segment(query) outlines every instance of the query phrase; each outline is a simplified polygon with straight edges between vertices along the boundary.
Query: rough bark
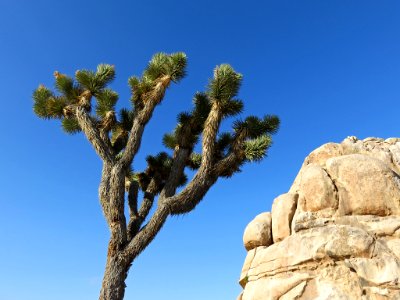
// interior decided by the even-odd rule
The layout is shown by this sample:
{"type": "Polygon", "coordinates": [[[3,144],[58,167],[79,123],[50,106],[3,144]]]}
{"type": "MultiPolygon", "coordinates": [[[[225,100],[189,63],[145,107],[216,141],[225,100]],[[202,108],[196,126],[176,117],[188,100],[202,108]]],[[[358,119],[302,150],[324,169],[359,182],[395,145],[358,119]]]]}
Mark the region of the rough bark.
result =
{"type": "Polygon", "coordinates": [[[167,219],[170,210],[168,206],[163,203],[160,203],[157,208],[155,212],[149,221],[138,233],[129,243],[122,252],[121,255],[131,262],[147,247],[161,229],[167,219]]]}
{"type": "Polygon", "coordinates": [[[217,103],[214,103],[206,120],[202,143],[202,161],[199,169],[189,184],[179,193],[175,195],[177,186],[185,168],[187,160],[193,149],[187,145],[176,149],[170,173],[165,185],[159,196],[157,209],[145,226],[142,225],[153,205],[158,183],[153,179],[150,183],[144,195],[140,208],[137,207],[137,186],[132,184],[128,186],[128,204],[130,211],[130,220],[127,226],[124,213],[125,174],[126,162],[131,163],[139,147],[144,127],[151,115],[158,100],[152,103],[143,109],[135,119],[126,151],[123,158],[115,164],[104,164],[102,181],[100,185],[100,197],[104,212],[109,223],[111,234],[109,245],[106,269],[101,292],[99,300],[119,300],[123,298],[125,287],[124,282],[131,264],[151,242],[162,228],[169,215],[183,214],[191,211],[197,206],[214,183],[218,180],[219,176],[238,162],[237,151],[233,151],[223,159],[215,161],[214,155],[216,138],[222,118],[220,108],[217,103]],[[129,157],[124,157],[129,153],[129,157]]]}
{"type": "Polygon", "coordinates": [[[103,213],[104,217],[106,218],[107,224],[110,224],[109,213],[108,214],[109,208],[109,203],[110,179],[112,166],[110,163],[104,162],[103,164],[101,180],[99,187],[99,198],[103,213]]]}
{"type": "Polygon", "coordinates": [[[131,217],[128,226],[128,238],[129,240],[133,238],[135,234],[136,235],[144,221],[148,215],[153,205],[154,201],[155,194],[157,189],[157,185],[156,180],[153,179],[150,183],[144,195],[139,211],[135,214],[131,215],[131,217]]]}
{"type": "Polygon", "coordinates": [[[147,97],[144,108],[138,112],[134,120],[133,124],[124,152],[123,156],[120,161],[121,164],[126,167],[130,166],[140,146],[142,137],[144,130],[145,125],[147,124],[151,117],[155,108],[161,101],[164,96],[166,90],[170,84],[171,80],[170,76],[161,77],[151,93],[147,97]]]}
{"type": "MultiPolygon", "coordinates": [[[[127,235],[126,220],[124,212],[125,188],[125,171],[120,164],[116,164],[111,170],[110,182],[109,201],[110,205],[109,206],[108,217],[110,221],[109,225],[111,233],[110,245],[109,246],[109,251],[115,252],[122,249],[125,245],[127,241],[127,235]]],[[[111,253],[112,256],[114,253],[111,253]]]]}
{"type": "Polygon", "coordinates": [[[202,145],[202,160],[200,168],[198,173],[208,172],[212,166],[214,153],[215,144],[216,136],[217,136],[219,127],[221,123],[222,117],[221,109],[218,104],[218,102],[214,102],[211,108],[211,110],[205,122],[204,127],[202,145]]]}
{"type": "Polygon", "coordinates": [[[160,194],[160,199],[165,199],[166,197],[170,197],[175,194],[176,189],[179,183],[181,176],[183,175],[187,160],[189,157],[192,149],[184,148],[180,148],[176,150],[175,155],[169,176],[165,185],[163,189],[160,194]]]}
{"type": "Polygon", "coordinates": [[[116,251],[112,239],[110,242],[108,252],[106,267],[103,279],[99,300],[122,300],[124,296],[125,288],[126,287],[125,282],[129,269],[133,261],[151,242],[153,240],[164,224],[169,214],[169,209],[164,205],[159,205],[156,211],[150,220],[137,234],[122,251],[116,251]]]}
{"type": "Polygon", "coordinates": [[[218,177],[212,175],[212,171],[214,160],[214,155],[215,143],[222,117],[221,109],[217,102],[215,101],[212,106],[209,114],[205,122],[204,127],[202,143],[202,161],[199,169],[189,184],[178,194],[164,200],[170,208],[170,213],[174,215],[187,213],[194,209],[204,196],[212,185],[217,181],[218,177]]]}
{"type": "Polygon", "coordinates": [[[83,107],[77,106],[75,111],[75,115],[80,126],[85,135],[96,151],[96,152],[103,161],[111,162],[115,161],[111,150],[101,137],[100,131],[99,130],[83,107]]]}
{"type": "Polygon", "coordinates": [[[127,276],[130,265],[118,255],[110,256],[107,257],[107,261],[100,294],[99,300],[121,300],[124,298],[125,288],[125,280],[127,276]]]}

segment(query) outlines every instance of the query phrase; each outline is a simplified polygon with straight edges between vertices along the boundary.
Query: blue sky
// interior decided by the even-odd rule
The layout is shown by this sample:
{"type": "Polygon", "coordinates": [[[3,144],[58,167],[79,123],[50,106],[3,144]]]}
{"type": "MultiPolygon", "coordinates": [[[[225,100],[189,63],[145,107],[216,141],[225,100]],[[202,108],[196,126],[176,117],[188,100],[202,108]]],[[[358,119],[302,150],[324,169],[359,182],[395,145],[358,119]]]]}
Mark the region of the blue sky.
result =
{"type": "Polygon", "coordinates": [[[70,74],[81,68],[94,69],[99,62],[116,65],[117,78],[111,86],[120,93],[121,107],[129,105],[128,76],[141,73],[153,53],[185,51],[189,60],[188,75],[178,86],[173,86],[146,129],[142,147],[134,169],[143,169],[145,154],[154,154],[161,150],[161,136],[174,127],[176,113],[190,108],[192,96],[196,91],[202,91],[217,64],[228,63],[245,76],[239,97],[247,104],[243,115],[273,113],[280,116],[282,125],[266,160],[261,163],[247,166],[242,173],[227,181],[219,181],[194,212],[185,216],[171,218],[153,243],[134,263],[127,281],[126,299],[170,300],[235,299],[241,290],[237,282],[246,253],[242,245],[242,233],[247,223],[258,213],[270,210],[273,199],[288,190],[305,156],[316,147],[330,141],[339,142],[351,134],[362,138],[373,136],[386,138],[399,135],[400,87],[400,1],[257,1],[251,0],[177,1],[44,1],[0,0],[0,66],[1,108],[0,129],[3,136],[0,149],[0,283],[0,300],[33,300],[96,299],[99,292],[106,254],[108,231],[97,200],[97,192],[101,166],[100,161],[82,135],[70,136],[63,134],[57,122],[40,120],[33,115],[31,95],[39,83],[52,86],[54,70],[70,74]]]}

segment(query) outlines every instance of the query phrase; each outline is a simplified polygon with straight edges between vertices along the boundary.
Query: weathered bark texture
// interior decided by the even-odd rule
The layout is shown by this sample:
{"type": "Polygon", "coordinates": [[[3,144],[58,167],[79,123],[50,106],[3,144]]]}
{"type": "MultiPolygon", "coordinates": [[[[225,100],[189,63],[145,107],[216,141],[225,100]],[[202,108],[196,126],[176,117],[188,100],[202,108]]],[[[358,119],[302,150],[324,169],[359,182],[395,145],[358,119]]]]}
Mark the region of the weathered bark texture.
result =
{"type": "Polygon", "coordinates": [[[124,298],[125,288],[125,280],[127,276],[129,265],[117,255],[115,256],[107,256],[107,262],[102,284],[99,300],[121,300],[124,298]]]}

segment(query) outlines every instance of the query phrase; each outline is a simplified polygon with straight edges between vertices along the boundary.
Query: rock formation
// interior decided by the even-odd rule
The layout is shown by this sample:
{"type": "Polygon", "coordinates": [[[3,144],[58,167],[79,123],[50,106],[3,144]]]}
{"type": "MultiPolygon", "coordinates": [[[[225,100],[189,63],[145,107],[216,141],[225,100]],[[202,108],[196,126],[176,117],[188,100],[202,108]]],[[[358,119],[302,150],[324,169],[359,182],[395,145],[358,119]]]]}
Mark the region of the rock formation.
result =
{"type": "Polygon", "coordinates": [[[248,252],[239,281],[244,290],[237,298],[242,300],[337,299],[400,299],[400,139],[394,138],[387,139],[371,138],[360,140],[354,137],[349,137],[339,144],[328,143],[313,151],[306,159],[288,193],[281,195],[274,200],[271,213],[261,213],[247,226],[243,238],[244,244],[248,252]]]}

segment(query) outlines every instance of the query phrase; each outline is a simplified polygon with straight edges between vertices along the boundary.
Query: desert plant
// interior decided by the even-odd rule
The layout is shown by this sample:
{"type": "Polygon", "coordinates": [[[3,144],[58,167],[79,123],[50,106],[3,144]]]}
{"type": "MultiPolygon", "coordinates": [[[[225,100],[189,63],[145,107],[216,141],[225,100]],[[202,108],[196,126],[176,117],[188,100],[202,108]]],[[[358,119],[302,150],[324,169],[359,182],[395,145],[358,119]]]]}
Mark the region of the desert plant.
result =
{"type": "Polygon", "coordinates": [[[232,67],[226,64],[217,66],[205,92],[194,94],[192,111],[179,114],[176,128],[163,139],[164,144],[170,151],[147,156],[147,168],[141,172],[132,172],[133,160],[139,149],[145,127],[151,118],[155,108],[163,100],[165,92],[172,83],[177,83],[185,76],[187,60],[184,53],[169,54],[159,53],[153,56],[141,77],[132,76],[128,81],[132,94],[131,98],[132,108],[120,110],[118,115],[115,108],[119,95],[107,86],[115,77],[114,65],[100,64],[96,71],[84,70],[76,71],[74,79],[58,72],[54,72],[56,93],[41,84],[33,93],[34,111],[38,117],[45,119],[59,119],[65,132],[71,134],[83,132],[103,162],[99,194],[100,204],[110,231],[106,266],[99,299],[104,300],[116,300],[123,299],[125,290],[125,280],[133,260],[148,246],[160,230],[169,216],[189,213],[195,208],[211,187],[221,177],[230,177],[239,170],[244,163],[262,160],[271,144],[271,135],[277,131],[279,124],[279,117],[267,115],[261,118],[253,116],[233,122],[233,132],[219,132],[221,122],[228,117],[237,115],[243,110],[243,102],[236,98],[242,81],[242,75],[234,71],[232,67]],[[186,167],[196,171],[189,183],[185,174],[186,167]],[[195,145],[201,142],[201,153],[195,153],[195,145]],[[129,217],[124,216],[125,204],[129,207],[129,217]],[[149,216],[152,206],[156,206],[153,214],[149,216]],[[139,195],[143,195],[142,201],[138,201],[139,195]]]}

